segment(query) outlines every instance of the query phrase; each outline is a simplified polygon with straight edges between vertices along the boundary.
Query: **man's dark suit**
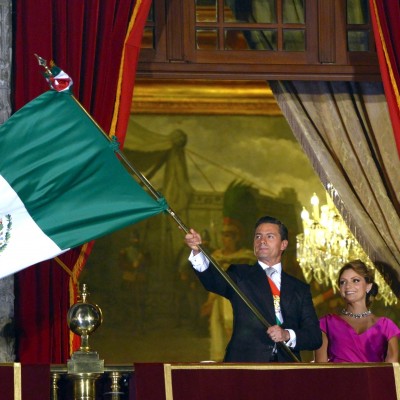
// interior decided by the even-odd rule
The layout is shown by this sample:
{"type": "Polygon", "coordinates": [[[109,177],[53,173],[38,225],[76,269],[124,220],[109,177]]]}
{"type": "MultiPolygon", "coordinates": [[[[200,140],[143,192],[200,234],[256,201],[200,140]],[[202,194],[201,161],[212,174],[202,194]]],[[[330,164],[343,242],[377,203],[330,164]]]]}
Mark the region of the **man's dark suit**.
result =
{"type": "MultiPolygon", "coordinates": [[[[195,271],[205,288],[229,299],[232,305],[234,318],[233,332],[232,337],[227,347],[224,362],[272,362],[271,356],[274,343],[267,334],[264,326],[254,315],[249,308],[230,286],[212,264],[203,272],[195,271]]],[[[285,329],[292,329],[296,335],[296,346],[292,351],[300,360],[300,350],[314,350],[322,346],[322,336],[318,319],[313,306],[310,289],[308,285],[282,271],[280,300],[281,310],[284,322],[281,327],[285,329]]],[[[230,266],[227,271],[228,274],[243,293],[260,312],[271,325],[276,325],[272,294],[265,271],[257,262],[253,265],[238,264],[230,266]]],[[[278,356],[276,362],[289,362],[294,360],[278,345],[278,356]]]]}

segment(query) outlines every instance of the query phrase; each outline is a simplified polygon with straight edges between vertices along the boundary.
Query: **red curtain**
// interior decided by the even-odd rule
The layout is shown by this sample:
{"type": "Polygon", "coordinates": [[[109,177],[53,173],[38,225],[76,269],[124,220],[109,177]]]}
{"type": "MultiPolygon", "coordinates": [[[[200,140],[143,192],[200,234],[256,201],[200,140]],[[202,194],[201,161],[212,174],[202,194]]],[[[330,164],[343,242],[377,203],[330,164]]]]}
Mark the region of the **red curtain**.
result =
{"type": "MultiPolygon", "coordinates": [[[[124,111],[119,113],[120,106],[131,102],[137,59],[145,21],[151,5],[151,0],[20,0],[14,3],[13,100],[14,112],[37,96],[50,88],[40,74],[41,70],[34,55],[37,54],[48,61],[54,60],[56,64],[71,76],[74,82],[73,92],[77,98],[105,131],[110,132],[111,127],[119,126],[112,131],[123,141],[129,114],[124,111]],[[134,57],[129,44],[135,42],[134,57]],[[128,60],[131,64],[121,63],[121,59],[128,60]]],[[[65,363],[71,354],[70,335],[66,319],[67,311],[76,297],[75,283],[91,250],[92,242],[62,255],[57,259],[47,261],[28,268],[15,275],[15,294],[16,298],[15,315],[17,336],[17,360],[24,363],[65,363]]]]}
{"type": "Polygon", "coordinates": [[[369,0],[372,24],[373,24],[374,34],[382,80],[388,105],[392,125],[399,155],[400,155],[400,96],[399,92],[400,74],[399,68],[400,58],[400,39],[399,35],[400,13],[400,3],[397,1],[385,1],[369,0]]]}

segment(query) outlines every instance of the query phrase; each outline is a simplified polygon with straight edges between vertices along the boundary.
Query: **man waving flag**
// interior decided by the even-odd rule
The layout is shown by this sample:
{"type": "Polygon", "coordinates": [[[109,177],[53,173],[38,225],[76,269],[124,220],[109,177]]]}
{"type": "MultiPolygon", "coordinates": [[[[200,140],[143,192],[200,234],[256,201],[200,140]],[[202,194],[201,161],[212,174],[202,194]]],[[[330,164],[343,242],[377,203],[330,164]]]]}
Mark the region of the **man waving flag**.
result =
{"type": "Polygon", "coordinates": [[[153,199],[131,176],[117,158],[110,142],[73,97],[63,75],[52,87],[59,86],[62,91],[50,90],[37,97],[9,118],[0,128],[0,278],[39,262],[53,257],[79,245],[167,210],[168,206],[163,198],[153,199]]]}

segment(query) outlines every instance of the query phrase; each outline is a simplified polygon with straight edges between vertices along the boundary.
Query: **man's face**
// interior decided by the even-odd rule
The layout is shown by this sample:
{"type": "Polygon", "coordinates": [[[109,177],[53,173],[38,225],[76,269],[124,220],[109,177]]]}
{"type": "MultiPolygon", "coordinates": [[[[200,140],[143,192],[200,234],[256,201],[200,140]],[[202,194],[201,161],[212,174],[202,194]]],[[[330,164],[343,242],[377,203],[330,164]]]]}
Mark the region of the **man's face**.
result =
{"type": "Polygon", "coordinates": [[[258,260],[259,260],[270,266],[274,265],[280,262],[283,251],[287,248],[288,242],[287,240],[281,240],[281,238],[278,225],[269,223],[263,223],[258,226],[255,232],[254,241],[254,253],[258,260]]]}

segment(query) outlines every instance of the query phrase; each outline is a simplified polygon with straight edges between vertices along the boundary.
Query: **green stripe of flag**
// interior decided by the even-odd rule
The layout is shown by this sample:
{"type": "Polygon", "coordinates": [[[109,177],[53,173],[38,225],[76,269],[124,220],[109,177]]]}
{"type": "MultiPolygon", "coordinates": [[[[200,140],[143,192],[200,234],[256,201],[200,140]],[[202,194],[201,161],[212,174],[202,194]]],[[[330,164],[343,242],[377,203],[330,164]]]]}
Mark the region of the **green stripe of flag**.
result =
{"type": "Polygon", "coordinates": [[[152,198],[130,175],[118,159],[107,140],[96,125],[68,92],[58,92],[51,90],[38,97],[17,112],[4,124],[0,127],[0,173],[17,193],[31,216],[43,231],[62,249],[74,247],[131,224],[165,211],[168,207],[164,199],[158,201],[152,198]]]}

